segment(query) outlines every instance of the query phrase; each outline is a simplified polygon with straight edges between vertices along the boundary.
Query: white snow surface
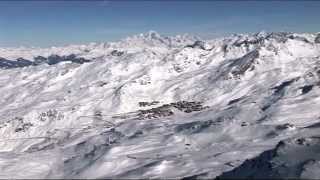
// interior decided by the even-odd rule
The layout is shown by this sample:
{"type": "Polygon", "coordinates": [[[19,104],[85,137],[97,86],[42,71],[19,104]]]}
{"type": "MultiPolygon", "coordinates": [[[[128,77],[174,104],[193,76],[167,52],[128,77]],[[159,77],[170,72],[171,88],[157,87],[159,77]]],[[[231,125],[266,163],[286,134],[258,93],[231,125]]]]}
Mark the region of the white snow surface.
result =
{"type": "MultiPolygon", "coordinates": [[[[238,35],[210,40],[205,40],[187,35],[172,37],[165,37],[152,32],[131,37],[118,42],[82,45],[72,45],[64,47],[40,48],[0,48],[0,57],[13,61],[22,58],[32,61],[38,56],[47,57],[51,55],[67,56],[73,54],[91,61],[82,64],[69,62],[63,62],[52,65],[44,64],[33,66],[0,69],[0,178],[155,178],[216,177],[241,165],[244,161],[258,156],[265,151],[272,149],[282,140],[319,135],[317,128],[304,128],[320,122],[320,44],[315,41],[317,34],[274,33],[261,33],[245,35],[238,35]],[[190,101],[202,102],[205,109],[188,113],[172,108],[173,115],[155,118],[137,118],[140,111],[179,101],[190,101]],[[140,107],[138,102],[151,102],[160,101],[156,105],[140,107]],[[202,42],[204,46],[193,46],[197,41],[202,42]],[[118,55],[112,54],[115,50],[122,53],[118,55]]],[[[289,177],[315,177],[319,171],[319,158],[307,164],[302,174],[291,173],[289,177]]],[[[308,156],[308,149],[300,152],[299,156],[308,156]]]]}

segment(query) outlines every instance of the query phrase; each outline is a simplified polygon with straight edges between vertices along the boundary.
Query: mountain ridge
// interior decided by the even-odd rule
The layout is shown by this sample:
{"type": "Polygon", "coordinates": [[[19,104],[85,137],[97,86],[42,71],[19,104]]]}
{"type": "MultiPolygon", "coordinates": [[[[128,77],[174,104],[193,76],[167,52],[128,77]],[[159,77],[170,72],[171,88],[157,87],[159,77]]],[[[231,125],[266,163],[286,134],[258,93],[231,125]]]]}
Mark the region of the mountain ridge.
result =
{"type": "MultiPolygon", "coordinates": [[[[212,178],[232,170],[233,177],[237,177],[237,167],[247,168],[246,159],[254,159],[262,153],[275,147],[281,141],[288,142],[292,139],[316,136],[319,118],[320,51],[319,34],[302,34],[283,32],[262,32],[249,35],[238,35],[210,40],[205,40],[189,36],[164,37],[151,30],[149,33],[133,36],[118,42],[61,47],[55,47],[47,49],[0,48],[0,92],[3,96],[0,100],[0,144],[3,148],[0,152],[1,168],[0,177],[57,178],[181,178],[185,177],[212,178]]],[[[310,165],[311,169],[311,175],[317,165],[310,165]]],[[[290,174],[283,173],[280,178],[290,174]]]]}

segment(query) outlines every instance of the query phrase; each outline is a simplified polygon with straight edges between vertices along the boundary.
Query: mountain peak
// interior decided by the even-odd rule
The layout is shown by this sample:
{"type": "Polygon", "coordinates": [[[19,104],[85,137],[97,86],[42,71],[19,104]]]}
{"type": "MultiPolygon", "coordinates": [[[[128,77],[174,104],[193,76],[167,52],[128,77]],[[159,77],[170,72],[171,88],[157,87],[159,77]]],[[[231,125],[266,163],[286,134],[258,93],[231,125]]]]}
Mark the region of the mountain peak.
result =
{"type": "Polygon", "coordinates": [[[147,35],[145,36],[151,39],[157,39],[161,38],[161,35],[155,31],[153,30],[148,31],[145,35],[147,35]]]}

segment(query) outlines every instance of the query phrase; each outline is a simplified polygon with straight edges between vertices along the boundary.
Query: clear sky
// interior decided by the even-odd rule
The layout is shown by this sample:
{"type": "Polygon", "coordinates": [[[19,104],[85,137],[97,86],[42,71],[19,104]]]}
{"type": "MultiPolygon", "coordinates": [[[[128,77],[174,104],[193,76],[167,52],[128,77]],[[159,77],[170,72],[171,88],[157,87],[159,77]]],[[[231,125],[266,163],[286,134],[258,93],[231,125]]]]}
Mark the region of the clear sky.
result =
{"type": "Polygon", "coordinates": [[[171,1],[167,0],[118,0],[110,1],[89,0],[85,1],[51,0],[35,0],[31,1],[23,0],[18,1],[12,0],[5,1],[0,0],[0,46],[39,46],[44,47],[56,45],[77,44],[92,42],[96,42],[115,41],[126,37],[132,35],[154,30],[161,34],[168,35],[172,35],[186,33],[200,35],[205,38],[227,35],[231,33],[248,33],[257,32],[262,30],[269,31],[320,32],[320,1],[267,1],[263,0],[249,1],[241,0],[243,1],[175,0],[171,1]]]}

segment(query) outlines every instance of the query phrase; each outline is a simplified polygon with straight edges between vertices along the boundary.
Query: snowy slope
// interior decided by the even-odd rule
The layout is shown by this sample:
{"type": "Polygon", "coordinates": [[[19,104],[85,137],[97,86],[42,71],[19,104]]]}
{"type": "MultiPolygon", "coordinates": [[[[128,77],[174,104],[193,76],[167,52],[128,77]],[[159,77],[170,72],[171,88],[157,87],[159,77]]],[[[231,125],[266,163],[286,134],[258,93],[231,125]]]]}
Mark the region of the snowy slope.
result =
{"type": "MultiPolygon", "coordinates": [[[[172,178],[195,177],[202,178],[215,177],[227,173],[228,177],[255,176],[255,174],[243,174],[242,169],[256,161],[245,161],[246,159],[259,158],[263,152],[275,149],[280,141],[291,143],[295,139],[317,136],[320,101],[320,34],[270,33],[263,32],[249,35],[233,35],[229,37],[207,40],[187,35],[172,37],[165,37],[151,31],[148,33],[134,36],[118,42],[46,48],[0,48],[0,148],[0,178],[172,178]]],[[[312,147],[303,147],[293,164],[302,164],[306,171],[297,170],[297,165],[290,166],[279,175],[273,174],[279,170],[273,166],[268,171],[272,177],[315,177],[318,159],[314,156],[313,165],[303,163],[310,158],[309,151],[316,152],[319,140],[314,140],[312,147]]],[[[291,155],[281,154],[276,158],[283,163],[292,163],[289,159],[295,156],[295,151],[290,151],[291,155]]],[[[261,168],[274,158],[263,158],[261,168]]],[[[258,167],[255,172],[264,171],[258,167]]]]}

